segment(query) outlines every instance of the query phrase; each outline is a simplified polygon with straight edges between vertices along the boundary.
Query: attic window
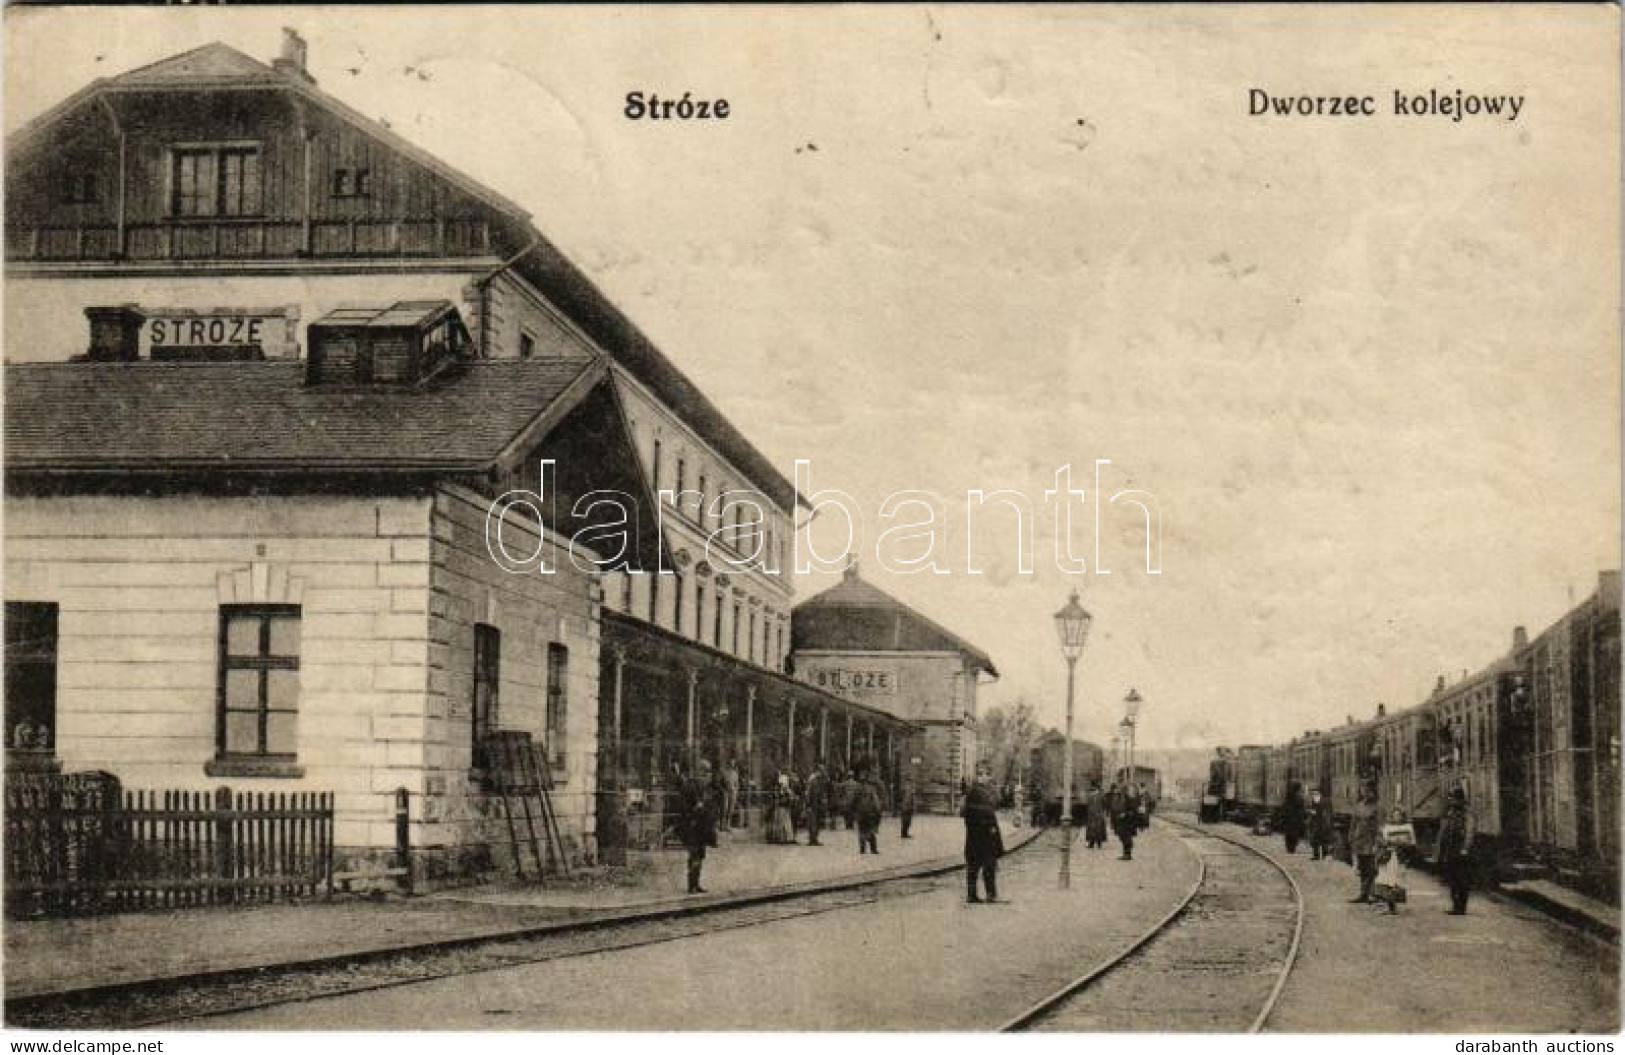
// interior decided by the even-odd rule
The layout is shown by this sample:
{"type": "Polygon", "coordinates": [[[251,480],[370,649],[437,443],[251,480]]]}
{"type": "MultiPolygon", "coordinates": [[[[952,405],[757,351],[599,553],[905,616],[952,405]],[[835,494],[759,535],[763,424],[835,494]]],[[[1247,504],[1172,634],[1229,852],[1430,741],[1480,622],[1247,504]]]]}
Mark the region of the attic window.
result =
{"type": "Polygon", "coordinates": [[[260,151],[258,144],[188,145],[171,148],[171,213],[178,217],[237,217],[258,215],[261,210],[260,151]]]}
{"type": "Polygon", "coordinates": [[[341,167],[335,169],[333,175],[332,196],[336,198],[363,198],[371,196],[371,173],[369,168],[361,167],[341,167]]]}

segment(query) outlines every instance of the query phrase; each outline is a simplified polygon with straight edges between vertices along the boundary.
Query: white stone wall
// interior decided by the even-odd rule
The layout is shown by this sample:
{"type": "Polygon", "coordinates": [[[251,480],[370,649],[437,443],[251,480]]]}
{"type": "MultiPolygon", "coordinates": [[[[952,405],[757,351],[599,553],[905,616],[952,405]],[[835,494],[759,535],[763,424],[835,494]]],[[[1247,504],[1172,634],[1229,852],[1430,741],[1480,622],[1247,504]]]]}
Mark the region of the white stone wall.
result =
{"type": "Polygon", "coordinates": [[[755,487],[744,475],[718,455],[636,381],[622,375],[622,390],[635,446],[648,478],[664,490],[677,490],[680,460],[683,490],[704,491],[703,506],[691,496],[679,506],[664,505],[661,514],[668,545],[678,561],[681,583],[672,575],[660,576],[655,618],[650,618],[651,575],[610,574],[605,585],[607,604],[615,610],[674,631],[680,626],[683,636],[779,672],[790,649],[790,612],[793,601],[793,532],[790,514],[761,499],[773,543],[765,566],[730,566],[725,549],[718,548],[705,575],[698,570],[707,557],[706,539],[724,524],[706,513],[711,503],[726,490],[750,491],[755,487]],[[716,621],[717,604],[722,604],[720,637],[716,621]],[[739,604],[737,636],[734,608],[739,604]],[[654,458],[659,443],[658,470],[654,458]],[[676,605],[683,605],[680,621],[676,605]],[[753,640],[751,615],[755,616],[753,640]]]}
{"type": "Polygon", "coordinates": [[[506,575],[483,549],[483,503],[469,492],[450,489],[417,498],[287,496],[9,497],[6,508],[5,599],[55,602],[60,606],[56,749],[65,770],[107,769],[129,787],[334,792],[340,861],[383,857],[394,845],[394,791],[404,786],[411,795],[411,840],[431,878],[454,878],[489,858],[488,804],[481,788],[469,780],[472,625],[489,621],[503,631],[500,726],[542,731],[547,642],[560,641],[569,648],[568,764],[557,772],[560,827],[578,855],[591,856],[598,672],[597,581],[569,564],[556,537],[543,540],[559,573],[550,577],[506,575]],[[219,607],[231,603],[290,603],[302,606],[297,777],[212,777],[205,770],[216,757],[219,607]]]}
{"type": "Polygon", "coordinates": [[[427,595],[422,583],[428,555],[429,499],[295,496],[13,497],[6,501],[5,599],[60,604],[56,748],[65,769],[113,771],[127,787],[202,789],[224,784],[248,791],[333,791],[338,817],[334,841],[341,847],[393,847],[393,790],[402,785],[421,795],[425,780],[421,730],[426,700],[427,595]],[[296,603],[302,608],[297,778],[210,777],[204,767],[216,757],[219,609],[223,603],[296,603]]]}
{"type": "Polygon", "coordinates": [[[545,723],[548,645],[556,642],[568,648],[565,763],[554,769],[553,805],[565,837],[577,859],[593,856],[599,671],[599,583],[596,576],[576,569],[567,555],[567,541],[525,525],[517,516],[508,517],[502,538],[510,553],[532,553],[538,546],[554,574],[510,574],[492,560],[485,543],[486,499],[464,489],[445,487],[434,496],[429,565],[422,569],[429,602],[427,651],[428,701],[422,726],[428,794],[424,809],[430,821],[429,845],[448,848],[447,868],[459,872],[453,848],[496,844],[493,859],[499,866],[511,851],[506,825],[472,774],[473,627],[484,622],[500,631],[500,675],[495,728],[529,732],[541,742],[545,723]]]}

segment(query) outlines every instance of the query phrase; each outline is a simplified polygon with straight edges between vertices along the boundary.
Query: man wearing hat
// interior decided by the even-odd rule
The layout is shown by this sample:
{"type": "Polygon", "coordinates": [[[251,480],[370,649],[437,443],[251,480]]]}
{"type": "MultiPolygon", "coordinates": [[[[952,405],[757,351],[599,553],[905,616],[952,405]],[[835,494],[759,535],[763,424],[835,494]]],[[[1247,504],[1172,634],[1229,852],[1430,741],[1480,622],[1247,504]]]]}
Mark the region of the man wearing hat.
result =
{"type": "Polygon", "coordinates": [[[703,864],[707,848],[717,846],[717,799],[709,760],[700,759],[694,770],[683,782],[680,790],[681,834],[688,851],[687,876],[689,894],[706,893],[700,883],[703,864]]]}
{"type": "Polygon", "coordinates": [[[997,802],[990,784],[990,775],[985,767],[978,767],[975,783],[968,788],[961,811],[965,826],[965,840],[964,849],[966,865],[967,903],[982,904],[985,900],[978,895],[978,877],[980,877],[987,893],[986,903],[998,903],[997,880],[997,863],[1004,850],[996,808],[997,802]]]}
{"type": "Polygon", "coordinates": [[[1359,879],[1359,892],[1351,903],[1371,903],[1373,887],[1377,873],[1376,854],[1380,826],[1377,805],[1378,795],[1374,783],[1364,782],[1361,787],[1358,799],[1351,809],[1349,840],[1359,879]]]}
{"type": "Polygon", "coordinates": [[[1459,785],[1452,789],[1447,807],[1440,826],[1438,844],[1439,866],[1449,888],[1452,904],[1449,915],[1465,915],[1470,891],[1472,865],[1471,852],[1476,830],[1475,816],[1468,805],[1465,789],[1459,785]]]}

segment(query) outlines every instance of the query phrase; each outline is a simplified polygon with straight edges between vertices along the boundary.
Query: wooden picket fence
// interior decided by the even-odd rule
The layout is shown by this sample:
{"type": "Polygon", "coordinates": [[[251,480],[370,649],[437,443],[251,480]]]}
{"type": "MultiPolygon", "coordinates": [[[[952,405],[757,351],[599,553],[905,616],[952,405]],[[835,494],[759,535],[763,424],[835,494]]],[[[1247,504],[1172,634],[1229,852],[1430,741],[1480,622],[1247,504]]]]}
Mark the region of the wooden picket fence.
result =
{"type": "Polygon", "coordinates": [[[53,916],[293,899],[332,889],[333,798],[330,793],[234,793],[226,786],[209,791],[159,790],[122,791],[108,774],[74,774],[7,782],[5,818],[5,910],[10,917],[53,916]]]}

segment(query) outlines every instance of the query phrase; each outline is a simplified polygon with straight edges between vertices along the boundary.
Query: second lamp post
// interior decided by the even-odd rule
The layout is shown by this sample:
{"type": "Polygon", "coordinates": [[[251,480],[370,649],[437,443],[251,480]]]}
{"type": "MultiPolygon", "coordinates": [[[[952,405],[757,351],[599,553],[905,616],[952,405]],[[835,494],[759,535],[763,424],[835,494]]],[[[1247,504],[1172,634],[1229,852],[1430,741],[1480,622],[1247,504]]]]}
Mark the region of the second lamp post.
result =
{"type": "Polygon", "coordinates": [[[1068,674],[1065,719],[1065,738],[1063,750],[1063,769],[1062,818],[1064,842],[1059,886],[1065,889],[1070,887],[1070,869],[1073,834],[1072,804],[1073,800],[1074,741],[1073,736],[1075,667],[1084,647],[1093,617],[1079,603],[1077,591],[1073,591],[1066,606],[1054,615],[1063,656],[1067,662],[1068,674]]]}

